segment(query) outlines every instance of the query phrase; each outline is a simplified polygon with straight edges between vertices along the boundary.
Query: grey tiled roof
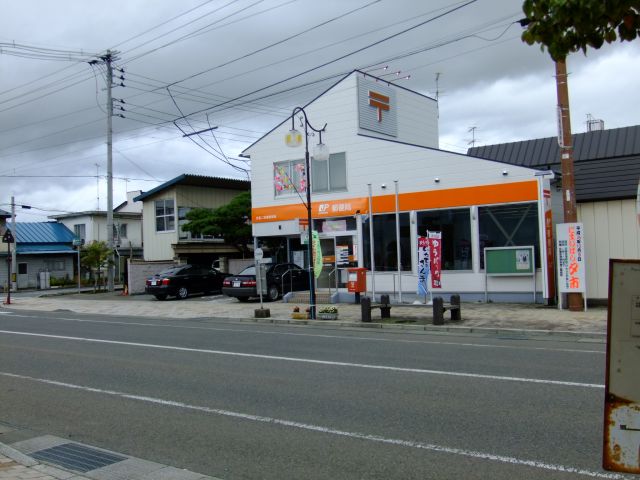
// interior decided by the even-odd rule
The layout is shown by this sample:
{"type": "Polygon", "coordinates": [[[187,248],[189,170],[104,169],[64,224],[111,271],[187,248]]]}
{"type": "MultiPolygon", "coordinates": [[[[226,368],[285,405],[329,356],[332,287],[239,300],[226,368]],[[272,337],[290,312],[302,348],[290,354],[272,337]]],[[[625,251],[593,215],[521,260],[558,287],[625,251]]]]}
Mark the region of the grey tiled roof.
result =
{"type": "MultiPolygon", "coordinates": [[[[640,174],[640,125],[628,127],[589,132],[572,135],[574,150],[574,166],[576,197],[577,201],[587,201],[632,198],[636,196],[640,174]]],[[[560,170],[559,149],[556,137],[550,137],[524,141],[475,147],[468,150],[467,155],[531,168],[560,170]]]]}

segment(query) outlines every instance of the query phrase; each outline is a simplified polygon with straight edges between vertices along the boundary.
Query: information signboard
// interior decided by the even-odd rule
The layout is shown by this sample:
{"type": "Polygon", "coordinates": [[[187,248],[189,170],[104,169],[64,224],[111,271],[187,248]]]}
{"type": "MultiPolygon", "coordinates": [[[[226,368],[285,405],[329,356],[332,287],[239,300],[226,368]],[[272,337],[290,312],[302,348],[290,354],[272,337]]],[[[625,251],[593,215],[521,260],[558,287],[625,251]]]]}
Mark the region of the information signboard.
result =
{"type": "Polygon", "coordinates": [[[534,246],[512,246],[508,247],[485,247],[484,252],[485,278],[485,301],[488,301],[488,282],[487,277],[492,276],[531,276],[533,279],[533,301],[536,302],[536,284],[535,251],[534,246]]]}
{"type": "Polygon", "coordinates": [[[607,335],[607,362],[605,387],[604,436],[603,449],[603,467],[608,470],[640,474],[640,381],[640,302],[640,260],[621,260],[609,259],[609,301],[607,335]]]}

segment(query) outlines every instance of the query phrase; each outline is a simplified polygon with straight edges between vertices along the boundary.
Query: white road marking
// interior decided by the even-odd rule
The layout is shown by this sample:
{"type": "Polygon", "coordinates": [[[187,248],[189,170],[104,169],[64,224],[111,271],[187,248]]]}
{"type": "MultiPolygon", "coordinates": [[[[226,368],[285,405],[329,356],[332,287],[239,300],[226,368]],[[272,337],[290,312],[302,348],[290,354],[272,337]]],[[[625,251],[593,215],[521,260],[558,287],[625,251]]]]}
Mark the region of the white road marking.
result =
{"type": "Polygon", "coordinates": [[[4,334],[65,340],[137,347],[149,348],[196,353],[241,357],[322,365],[347,367],[399,372],[461,377],[492,380],[577,387],[602,389],[605,385],[597,384],[530,378],[492,375],[413,368],[395,367],[391,366],[342,362],[292,357],[278,356],[206,349],[202,349],[162,345],[78,337],[56,335],[14,331],[0,330],[4,334]]]}
{"type": "Polygon", "coordinates": [[[0,372],[2,376],[88,392],[112,396],[170,407],[179,408],[250,421],[275,425],[355,439],[385,444],[467,457],[475,459],[485,460],[519,466],[530,467],[554,472],[569,473],[595,478],[621,480],[628,477],[619,474],[594,471],[577,467],[548,463],[537,460],[530,460],[490,453],[400,439],[388,438],[378,435],[347,431],[316,425],[275,418],[195,405],[152,397],[132,394],[111,390],[107,390],[52,380],[4,372],[0,372]]]}
{"type": "MultiPolygon", "coordinates": [[[[482,344],[463,342],[452,342],[421,340],[413,340],[382,338],[355,336],[306,333],[277,332],[257,330],[193,326],[166,324],[161,324],[138,322],[123,322],[113,321],[80,319],[56,317],[50,317],[56,320],[70,322],[103,324],[126,325],[160,328],[176,328],[181,329],[218,331],[240,333],[253,333],[267,335],[272,335],[325,338],[365,341],[435,345],[458,346],[476,348],[513,349],[521,351],[523,350],[540,351],[550,351],[566,353],[580,353],[604,355],[607,352],[600,350],[592,350],[561,348],[539,347],[487,344],[482,344]]],[[[27,315],[15,315],[16,317],[29,318],[35,318],[27,315]]],[[[522,340],[527,341],[524,337],[522,340]]]]}

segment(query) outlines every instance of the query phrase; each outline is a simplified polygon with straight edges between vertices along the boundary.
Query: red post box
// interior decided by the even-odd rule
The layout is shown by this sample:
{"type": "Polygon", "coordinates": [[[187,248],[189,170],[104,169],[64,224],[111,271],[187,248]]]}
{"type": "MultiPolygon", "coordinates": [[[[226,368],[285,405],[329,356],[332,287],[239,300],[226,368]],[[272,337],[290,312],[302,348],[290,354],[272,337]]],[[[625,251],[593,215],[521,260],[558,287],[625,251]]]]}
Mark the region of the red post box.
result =
{"type": "Polygon", "coordinates": [[[348,292],[359,293],[366,292],[366,275],[367,269],[360,267],[355,267],[353,268],[348,268],[348,280],[347,284],[348,288],[348,292]]]}

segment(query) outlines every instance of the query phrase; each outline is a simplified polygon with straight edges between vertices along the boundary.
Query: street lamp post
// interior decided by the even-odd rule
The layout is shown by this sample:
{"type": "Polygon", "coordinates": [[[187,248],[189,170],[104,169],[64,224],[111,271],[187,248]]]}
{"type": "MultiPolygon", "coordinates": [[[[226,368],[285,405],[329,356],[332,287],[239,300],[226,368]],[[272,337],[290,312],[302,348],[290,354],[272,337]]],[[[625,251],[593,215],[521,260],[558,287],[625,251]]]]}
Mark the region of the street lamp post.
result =
{"type": "Polygon", "coordinates": [[[322,132],[326,131],[326,123],[322,128],[318,129],[314,128],[309,122],[305,110],[301,107],[297,107],[293,109],[291,117],[291,130],[286,134],[285,139],[287,146],[292,147],[299,147],[302,143],[302,133],[295,129],[295,118],[296,114],[301,113],[304,126],[305,164],[306,180],[306,203],[308,227],[308,240],[307,244],[308,248],[309,277],[310,299],[310,303],[309,307],[311,319],[316,319],[316,302],[315,281],[313,261],[313,250],[312,239],[313,225],[311,195],[311,176],[310,159],[308,143],[309,129],[319,134],[319,141],[314,150],[314,159],[319,161],[328,160],[329,156],[329,152],[328,148],[322,141],[322,132]]]}

